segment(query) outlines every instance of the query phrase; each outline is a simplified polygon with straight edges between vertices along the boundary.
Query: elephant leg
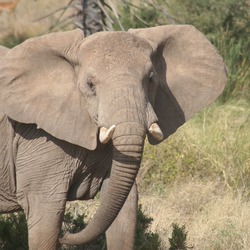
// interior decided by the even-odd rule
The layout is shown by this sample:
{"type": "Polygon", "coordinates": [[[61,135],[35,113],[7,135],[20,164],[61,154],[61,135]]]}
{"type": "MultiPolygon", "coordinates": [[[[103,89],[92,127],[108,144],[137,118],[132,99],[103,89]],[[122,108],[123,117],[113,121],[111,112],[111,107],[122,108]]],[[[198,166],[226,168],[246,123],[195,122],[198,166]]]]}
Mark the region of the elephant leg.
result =
{"type": "MultiPolygon", "coordinates": [[[[136,229],[137,214],[138,204],[138,195],[136,183],[135,182],[126,201],[122,208],[117,217],[110,227],[106,232],[107,246],[108,250],[130,250],[134,249],[134,245],[136,229]]],[[[107,186],[107,183],[103,184],[107,186]]],[[[105,192],[105,187],[104,190],[105,192]]]]}
{"type": "Polygon", "coordinates": [[[54,250],[58,249],[59,245],[59,241],[58,241],[61,228],[64,212],[65,202],[57,201],[59,202],[43,203],[42,197],[39,197],[39,194],[32,194],[27,196],[22,199],[22,206],[26,215],[29,235],[28,234],[29,246],[29,250],[54,250]]]}

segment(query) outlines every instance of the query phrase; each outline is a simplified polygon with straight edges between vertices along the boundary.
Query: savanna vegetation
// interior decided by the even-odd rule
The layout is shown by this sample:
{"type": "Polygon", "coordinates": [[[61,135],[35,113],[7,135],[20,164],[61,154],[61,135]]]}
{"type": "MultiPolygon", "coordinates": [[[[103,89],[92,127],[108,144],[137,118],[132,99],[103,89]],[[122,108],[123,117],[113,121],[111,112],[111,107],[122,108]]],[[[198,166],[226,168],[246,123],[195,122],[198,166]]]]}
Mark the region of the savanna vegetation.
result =
{"type": "MultiPolygon", "coordinates": [[[[142,165],[138,178],[140,194],[140,203],[136,249],[150,250],[159,249],[167,249],[230,250],[250,249],[250,114],[250,72],[249,68],[250,48],[249,35],[250,23],[250,0],[147,0],[128,1],[115,1],[120,18],[114,17],[112,27],[117,30],[123,29],[145,27],[167,24],[192,24],[202,31],[217,48],[224,59],[227,66],[228,76],[228,83],[223,93],[215,103],[203,110],[183,126],[165,142],[153,147],[146,142],[142,165]]],[[[15,15],[0,14],[0,19],[3,24],[0,28],[0,40],[3,45],[13,46],[28,37],[45,33],[57,22],[60,12],[36,22],[31,22],[51,13],[70,1],[34,1],[20,0],[20,4],[15,15]]],[[[97,204],[97,200],[88,205],[72,203],[68,205],[69,214],[65,217],[65,227],[74,230],[82,226],[82,219],[88,220],[97,204]],[[72,225],[66,224],[71,215],[76,218],[72,225]]],[[[17,224],[23,225],[22,215],[12,217],[0,218],[0,248],[6,249],[25,249],[25,242],[23,247],[7,247],[10,241],[4,241],[4,237],[16,236],[17,224]],[[15,230],[11,235],[10,230],[15,230]]],[[[105,242],[101,238],[96,249],[105,249],[105,242]]],[[[71,22],[60,29],[69,29],[73,27],[71,22]]],[[[68,10],[64,13],[64,17],[70,17],[72,10],[68,10]]]]}

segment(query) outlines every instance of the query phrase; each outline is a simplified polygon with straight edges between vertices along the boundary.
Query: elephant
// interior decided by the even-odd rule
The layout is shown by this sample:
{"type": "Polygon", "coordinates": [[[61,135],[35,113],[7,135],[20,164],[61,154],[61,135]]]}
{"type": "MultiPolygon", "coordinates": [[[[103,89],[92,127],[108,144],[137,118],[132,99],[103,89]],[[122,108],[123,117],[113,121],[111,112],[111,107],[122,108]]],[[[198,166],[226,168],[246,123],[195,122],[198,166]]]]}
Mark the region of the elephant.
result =
{"type": "Polygon", "coordinates": [[[104,31],[85,37],[80,29],[53,33],[28,39],[12,49],[0,48],[0,203],[0,213],[8,213],[23,210],[27,219],[28,229],[29,249],[55,250],[60,244],[82,245],[95,240],[106,231],[107,245],[108,249],[134,249],[134,244],[138,196],[136,177],[140,167],[145,139],[153,145],[161,143],[200,110],[215,101],[224,89],[227,78],[224,61],[215,48],[201,32],[191,25],[164,25],[150,28],[132,29],[125,31],[104,31]],[[78,233],[67,233],[60,238],[60,231],[67,201],[93,199],[100,190],[100,204],[95,214],[86,227],[78,233]]]}

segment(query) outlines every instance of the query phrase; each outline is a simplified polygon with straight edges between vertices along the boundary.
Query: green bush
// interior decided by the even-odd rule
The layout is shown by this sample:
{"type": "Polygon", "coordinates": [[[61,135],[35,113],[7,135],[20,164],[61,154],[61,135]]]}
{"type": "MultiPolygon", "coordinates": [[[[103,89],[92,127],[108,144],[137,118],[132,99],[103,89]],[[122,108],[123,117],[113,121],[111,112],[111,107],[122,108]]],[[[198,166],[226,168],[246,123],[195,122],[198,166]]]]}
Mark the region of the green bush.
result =
{"type": "Polygon", "coordinates": [[[249,27],[249,9],[247,0],[188,0],[184,1],[180,0],[168,0],[169,9],[170,13],[174,16],[177,23],[181,23],[192,24],[208,36],[212,40],[216,38],[218,34],[225,34],[229,38],[247,38],[246,32],[249,27]]]}
{"type": "MultiPolygon", "coordinates": [[[[28,250],[28,234],[27,225],[24,213],[20,212],[21,213],[15,213],[3,215],[0,215],[0,249],[7,250],[28,250]]],[[[156,233],[152,233],[148,231],[152,218],[147,217],[142,211],[139,205],[138,212],[135,248],[137,250],[145,250],[158,249],[160,245],[159,237],[156,233]]],[[[72,233],[77,233],[87,225],[84,222],[85,216],[80,214],[74,217],[71,212],[67,211],[64,216],[64,220],[61,235],[68,231],[72,233]]],[[[62,250],[70,250],[95,249],[102,250],[106,249],[105,235],[103,234],[97,241],[91,244],[87,244],[85,247],[79,246],[62,246],[62,250]]]]}
{"type": "Polygon", "coordinates": [[[2,215],[0,217],[0,249],[7,250],[27,250],[28,248],[27,229],[27,225],[24,213],[20,212],[21,213],[17,213],[2,215]]]}
{"type": "Polygon", "coordinates": [[[139,205],[137,221],[136,235],[135,244],[135,250],[152,250],[152,249],[156,250],[160,248],[160,244],[161,244],[159,236],[157,233],[154,233],[149,231],[149,227],[153,219],[150,217],[145,216],[141,208],[141,205],[139,205]]]}
{"type": "Polygon", "coordinates": [[[187,242],[187,232],[185,226],[186,225],[181,226],[181,227],[174,223],[175,224],[172,224],[173,229],[171,238],[169,238],[170,247],[169,250],[186,250],[188,249],[187,242]]]}

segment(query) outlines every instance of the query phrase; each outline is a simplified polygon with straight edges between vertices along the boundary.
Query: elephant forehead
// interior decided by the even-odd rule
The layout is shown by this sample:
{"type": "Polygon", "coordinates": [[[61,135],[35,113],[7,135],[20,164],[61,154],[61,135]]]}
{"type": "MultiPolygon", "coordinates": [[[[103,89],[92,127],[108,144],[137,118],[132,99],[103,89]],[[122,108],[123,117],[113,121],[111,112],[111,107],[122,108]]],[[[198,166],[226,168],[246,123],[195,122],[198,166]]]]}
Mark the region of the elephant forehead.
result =
{"type": "Polygon", "coordinates": [[[107,67],[119,67],[124,65],[124,64],[132,66],[137,65],[139,61],[141,65],[145,60],[145,64],[148,60],[152,52],[152,48],[148,42],[130,33],[126,32],[101,32],[87,38],[82,47],[87,51],[88,55],[88,59],[90,58],[96,63],[101,63],[107,67]]]}

